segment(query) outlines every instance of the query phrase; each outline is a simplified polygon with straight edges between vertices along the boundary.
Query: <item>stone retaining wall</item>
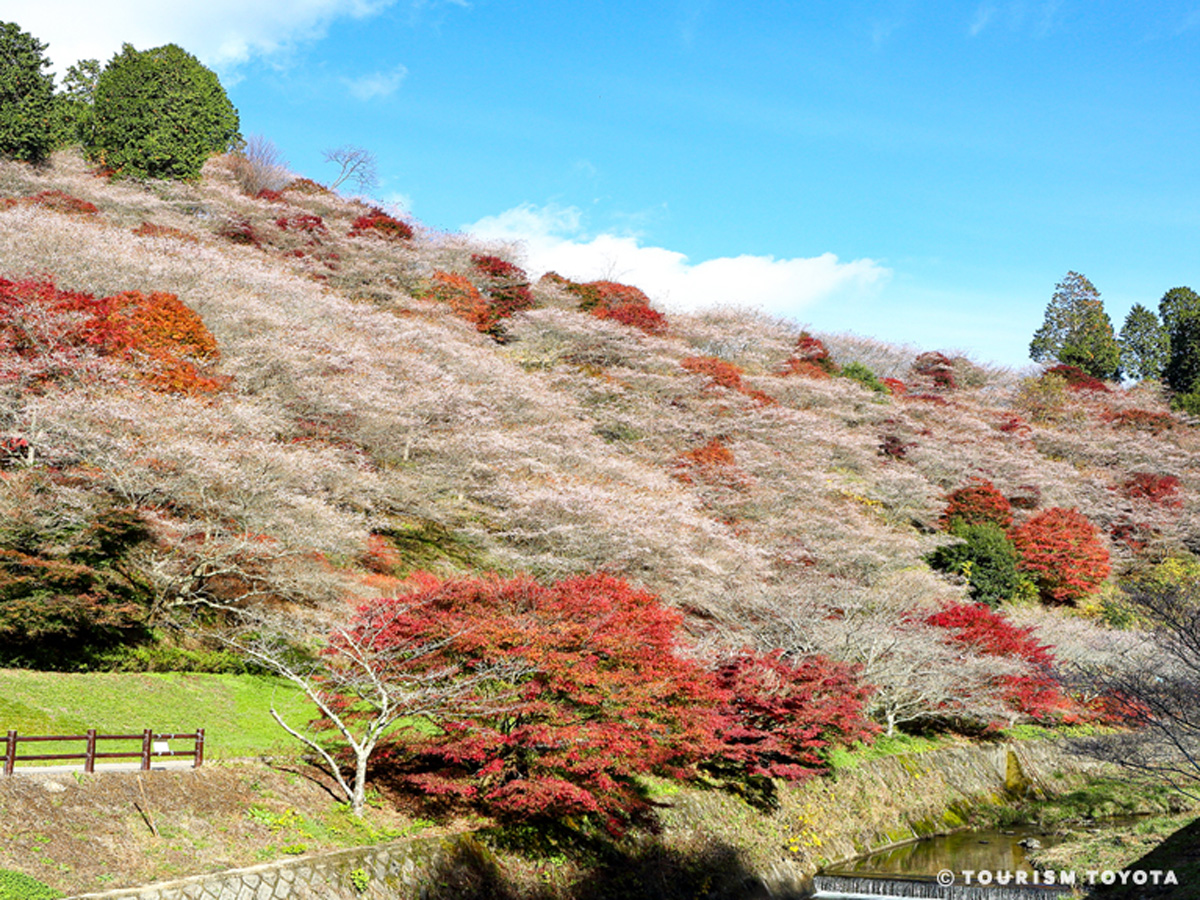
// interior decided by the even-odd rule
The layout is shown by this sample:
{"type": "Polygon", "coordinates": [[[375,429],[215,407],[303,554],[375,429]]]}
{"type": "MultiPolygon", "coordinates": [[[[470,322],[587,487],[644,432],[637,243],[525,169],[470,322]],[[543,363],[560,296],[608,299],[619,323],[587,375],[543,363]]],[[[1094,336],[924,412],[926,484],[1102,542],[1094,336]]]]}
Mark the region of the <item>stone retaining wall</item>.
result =
{"type": "Polygon", "coordinates": [[[79,895],[68,900],[389,900],[420,897],[423,888],[469,868],[489,867],[486,851],[469,834],[447,838],[416,839],[299,857],[245,868],[150,885],[79,895]]]}

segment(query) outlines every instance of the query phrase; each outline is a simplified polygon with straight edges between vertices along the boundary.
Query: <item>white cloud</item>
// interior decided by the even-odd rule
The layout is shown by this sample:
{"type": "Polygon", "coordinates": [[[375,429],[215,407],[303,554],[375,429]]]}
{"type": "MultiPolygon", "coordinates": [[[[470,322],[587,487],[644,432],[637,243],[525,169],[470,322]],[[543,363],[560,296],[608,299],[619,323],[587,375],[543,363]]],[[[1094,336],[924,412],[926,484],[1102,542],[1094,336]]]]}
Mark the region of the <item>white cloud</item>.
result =
{"type": "Polygon", "coordinates": [[[842,263],[832,252],[809,258],[778,259],[772,256],[741,255],[693,262],[684,254],[659,247],[643,246],[636,237],[608,234],[589,237],[581,232],[582,215],[577,208],[526,204],[495,216],[486,217],[464,229],[481,238],[522,243],[526,253],[526,263],[535,275],[552,270],[575,280],[613,279],[639,287],[666,310],[688,311],[719,306],[750,306],[781,317],[798,318],[803,310],[823,301],[838,300],[849,301],[871,295],[890,277],[890,270],[869,258],[842,263]]]}
{"type": "Polygon", "coordinates": [[[96,58],[105,63],[127,42],[142,50],[175,42],[209,65],[220,69],[234,66],[258,55],[271,55],[295,43],[322,38],[331,23],[340,18],[361,18],[377,14],[397,0],[205,0],[114,0],[102,3],[78,0],[0,0],[0,21],[12,21],[50,46],[46,52],[58,74],[80,59],[96,58]]]}
{"type": "Polygon", "coordinates": [[[409,71],[403,65],[399,65],[389,72],[378,72],[355,79],[342,79],[351,95],[362,101],[368,101],[375,98],[389,96],[397,90],[409,71]]]}

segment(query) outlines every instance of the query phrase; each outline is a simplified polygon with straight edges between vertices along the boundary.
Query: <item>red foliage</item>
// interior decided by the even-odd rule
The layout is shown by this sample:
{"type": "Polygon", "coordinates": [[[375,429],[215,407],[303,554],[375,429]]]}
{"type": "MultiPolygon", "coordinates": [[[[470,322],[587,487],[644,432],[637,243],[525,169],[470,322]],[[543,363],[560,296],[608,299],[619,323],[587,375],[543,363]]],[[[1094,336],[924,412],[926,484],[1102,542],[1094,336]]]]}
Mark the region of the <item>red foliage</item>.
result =
{"type": "Polygon", "coordinates": [[[887,386],[890,392],[894,396],[903,396],[907,394],[908,389],[905,383],[898,379],[889,377],[881,379],[882,383],[887,386]]]}
{"type": "Polygon", "coordinates": [[[159,225],[151,222],[143,222],[140,226],[132,231],[133,235],[145,237],[168,237],[196,244],[199,240],[192,234],[170,226],[159,225]]]}
{"type": "Polygon", "coordinates": [[[383,210],[372,208],[368,213],[355,219],[348,233],[348,237],[375,236],[394,241],[405,240],[411,240],[414,236],[413,229],[406,223],[386,214],[383,210]]]}
{"type": "Polygon", "coordinates": [[[1033,577],[1044,600],[1060,603],[1072,603],[1097,589],[1110,574],[1109,554],[1099,537],[1095,526],[1077,510],[1052,507],[1030,519],[1011,533],[1020,558],[1018,566],[1033,577]]]}
{"type": "Polygon", "coordinates": [[[597,318],[612,320],[627,326],[636,328],[648,334],[664,334],[667,329],[667,317],[647,304],[633,303],[601,306],[592,311],[597,318]]]}
{"type": "Polygon", "coordinates": [[[24,198],[20,202],[62,213],[81,215],[96,215],[99,211],[97,206],[87,201],[82,200],[57,189],[52,189],[24,198]]]}
{"type": "Polygon", "coordinates": [[[680,361],[681,367],[690,372],[706,376],[711,379],[706,388],[721,387],[740,392],[745,389],[741,379],[742,369],[735,364],[715,357],[687,357],[680,361]]]}
{"type": "Polygon", "coordinates": [[[878,447],[880,454],[898,460],[904,460],[910,450],[917,446],[916,442],[906,442],[899,436],[895,434],[883,434],[878,447]]]}
{"type": "Polygon", "coordinates": [[[1090,391],[1110,393],[1110,389],[1100,380],[1088,374],[1077,367],[1065,364],[1059,364],[1045,370],[1042,376],[1054,374],[1062,377],[1065,381],[1068,389],[1074,391],[1090,391]]]}
{"type": "Polygon", "coordinates": [[[1037,718],[1067,711],[1071,703],[1061,691],[1053,675],[1054,658],[1048,646],[1040,644],[1032,637],[1033,629],[1015,626],[1002,615],[989,608],[986,604],[952,603],[926,619],[928,624],[948,630],[947,643],[969,648],[983,655],[1017,659],[1031,667],[1029,674],[1000,676],[997,682],[1005,688],[1005,701],[1015,711],[1037,718]]]}
{"type": "Polygon", "coordinates": [[[1101,413],[1101,420],[1117,428],[1124,428],[1148,431],[1154,434],[1173,429],[1176,424],[1175,418],[1168,413],[1141,409],[1128,409],[1117,411],[1108,409],[1101,413]]]}
{"type": "Polygon", "coordinates": [[[534,307],[527,274],[521,267],[493,255],[472,254],[471,260],[476,271],[483,279],[477,286],[487,300],[488,309],[484,327],[479,328],[498,338],[502,337],[500,326],[501,320],[511,317],[514,313],[534,307]]]}
{"type": "Polygon", "coordinates": [[[1135,522],[1125,518],[1110,524],[1109,534],[1113,540],[1124,545],[1130,550],[1137,553],[1145,549],[1156,534],[1155,529],[1145,522],[1135,522]]]}
{"type": "Polygon", "coordinates": [[[806,331],[802,331],[797,341],[795,353],[785,361],[783,370],[779,374],[783,376],[798,375],[804,377],[826,378],[836,374],[841,370],[833,360],[823,342],[806,331]]]}
{"type": "Polygon", "coordinates": [[[996,428],[1002,432],[1023,437],[1029,436],[1032,432],[1031,428],[1025,420],[1017,414],[1013,413],[1001,413],[996,428]]]}
{"type": "Polygon", "coordinates": [[[969,525],[992,523],[1006,530],[1011,526],[1013,519],[1011,503],[994,486],[989,480],[974,477],[971,484],[951,492],[948,498],[948,504],[939,520],[942,527],[947,529],[956,518],[969,525]]]}
{"type": "Polygon", "coordinates": [[[297,231],[310,234],[327,234],[328,230],[321,216],[310,214],[298,214],[289,217],[283,216],[275,220],[276,226],[285,231],[297,231]]]}
{"type": "Polygon", "coordinates": [[[826,771],[827,749],[872,738],[879,728],[865,718],[862,710],[873,689],[859,681],[859,668],[815,655],[793,663],[781,659],[781,654],[761,655],[746,653],[724,663],[716,671],[716,684],[728,696],[719,711],[719,737],[721,745],[712,764],[732,763],[748,774],[798,781],[826,771]]]}
{"type": "Polygon", "coordinates": [[[1134,473],[1122,485],[1125,495],[1132,499],[1146,500],[1152,503],[1169,507],[1181,507],[1184,503],[1178,495],[1180,480],[1174,476],[1142,472],[1134,473]]]}
{"type": "Polygon", "coordinates": [[[230,217],[217,230],[218,235],[236,244],[251,246],[261,249],[262,245],[261,239],[251,222],[243,217],[230,217]]]}
{"type": "Polygon", "coordinates": [[[675,466],[675,477],[686,484],[694,484],[696,480],[713,487],[720,487],[735,490],[746,490],[750,485],[750,478],[737,466],[735,457],[732,451],[720,437],[714,437],[705,445],[682,454],[677,458],[675,466]]]}
{"type": "Polygon", "coordinates": [[[934,390],[951,390],[957,387],[952,361],[942,353],[936,352],[926,352],[917,356],[911,367],[912,374],[918,379],[930,382],[934,390]]]}
{"type": "Polygon", "coordinates": [[[743,383],[741,376],[744,371],[736,364],[714,357],[687,357],[680,361],[681,367],[690,372],[706,376],[711,379],[705,386],[705,390],[724,388],[738,392],[752,398],[758,405],[769,405],[775,403],[774,398],[743,383]]]}
{"type": "Polygon", "coordinates": [[[539,280],[553,285],[579,297],[579,310],[588,312],[599,318],[612,320],[624,325],[637,328],[648,334],[664,334],[667,329],[667,320],[664,315],[651,307],[649,298],[639,288],[611,281],[602,280],[585,283],[577,283],[553,272],[548,272],[539,280]]]}
{"type": "MultiPolygon", "coordinates": [[[[609,575],[570,578],[545,587],[529,578],[442,581],[423,575],[412,595],[363,606],[359,620],[370,622],[373,605],[401,609],[380,641],[400,644],[417,641],[437,648],[411,664],[432,674],[452,669],[466,678],[484,668],[506,663],[520,667],[511,701],[467,720],[438,722],[443,732],[435,736],[404,736],[379,754],[422,791],[468,797],[501,818],[516,820],[594,815],[614,832],[645,807],[632,778],[641,772],[685,776],[714,750],[714,708],[721,697],[708,673],[676,651],[681,615],[663,606],[656,597],[609,575]]],[[[505,684],[484,684],[476,689],[482,694],[507,693],[505,684]]]]}
{"type": "Polygon", "coordinates": [[[222,389],[228,380],[202,375],[194,363],[214,361],[218,354],[215,340],[196,314],[171,294],[130,292],[98,299],[89,294],[59,290],[50,278],[17,282],[0,279],[0,358],[9,357],[0,376],[9,379],[24,377],[39,385],[74,374],[87,354],[93,358],[106,357],[135,365],[138,376],[157,390],[191,393],[207,393],[222,389]]]}
{"type": "Polygon", "coordinates": [[[282,200],[282,192],[268,189],[262,189],[255,195],[255,199],[271,202],[278,202],[282,200]]]}

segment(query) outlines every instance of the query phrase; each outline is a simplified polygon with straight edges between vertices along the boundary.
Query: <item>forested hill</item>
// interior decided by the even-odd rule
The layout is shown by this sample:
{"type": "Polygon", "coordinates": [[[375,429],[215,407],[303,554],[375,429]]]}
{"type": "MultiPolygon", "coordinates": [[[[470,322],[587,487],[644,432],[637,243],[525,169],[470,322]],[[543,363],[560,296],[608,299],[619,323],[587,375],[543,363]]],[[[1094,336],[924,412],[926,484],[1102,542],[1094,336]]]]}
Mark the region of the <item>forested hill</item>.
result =
{"type": "Polygon", "coordinates": [[[925,617],[974,594],[1050,646],[1060,668],[1101,654],[1121,642],[1122,580],[1193,573],[1200,495],[1196,427],[1167,408],[1156,384],[1100,383],[1069,367],[1020,374],[921,349],[841,335],[813,335],[742,310],[663,316],[635,286],[585,281],[588,272],[528,277],[517,247],[485,246],[464,235],[435,232],[301,179],[249,196],[238,156],[213,157],[197,182],[107,180],[72,152],[57,152],[45,167],[0,163],[0,296],[4,306],[0,644],[3,663],[74,668],[203,659],[203,647],[173,648],[173,632],[158,626],[186,608],[257,604],[336,612],[355,599],[394,594],[417,569],[447,576],[526,573],[544,582],[602,571],[649,590],[683,614],[695,655],[708,660],[745,647],[829,656],[867,665],[863,678],[878,686],[875,716],[901,722],[936,714],[968,675],[987,685],[1028,665],[1032,656],[948,644],[925,617]],[[931,674],[951,658],[957,683],[937,685],[931,674]]]}

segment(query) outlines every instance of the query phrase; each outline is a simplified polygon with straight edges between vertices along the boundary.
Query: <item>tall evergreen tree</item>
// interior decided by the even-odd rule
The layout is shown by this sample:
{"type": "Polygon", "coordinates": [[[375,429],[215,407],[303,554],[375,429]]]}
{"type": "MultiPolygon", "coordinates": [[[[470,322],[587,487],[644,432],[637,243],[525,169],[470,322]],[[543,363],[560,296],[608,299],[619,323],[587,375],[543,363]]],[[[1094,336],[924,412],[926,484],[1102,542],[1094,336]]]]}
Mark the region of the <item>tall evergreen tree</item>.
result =
{"type": "Polygon", "coordinates": [[[1035,333],[1030,345],[1030,357],[1037,362],[1053,361],[1076,366],[1096,378],[1112,379],[1120,374],[1120,350],[1110,321],[1096,288],[1084,275],[1071,271],[1058,285],[1047,307],[1043,324],[1035,333]]]}
{"type": "Polygon", "coordinates": [[[127,43],[101,72],[94,86],[91,129],[87,147],[90,154],[104,165],[123,174],[138,178],[196,178],[209,155],[229,151],[240,140],[238,115],[215,74],[174,43],[140,52],[127,43]]]}
{"type": "Polygon", "coordinates": [[[1169,352],[1163,375],[1164,381],[1176,393],[1182,395],[1193,393],[1200,387],[1200,295],[1187,287],[1177,287],[1166,292],[1160,302],[1159,311],[1169,337],[1169,352]]]}
{"type": "Polygon", "coordinates": [[[53,76],[47,70],[52,63],[43,55],[47,45],[24,31],[16,23],[0,22],[0,155],[29,162],[40,162],[50,153],[55,143],[54,99],[53,76]]]}
{"type": "Polygon", "coordinates": [[[1170,343],[1168,332],[1155,313],[1140,304],[1135,304],[1128,314],[1119,336],[1121,370],[1126,376],[1140,380],[1161,378],[1168,359],[1170,343]]]}

